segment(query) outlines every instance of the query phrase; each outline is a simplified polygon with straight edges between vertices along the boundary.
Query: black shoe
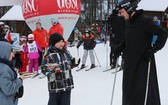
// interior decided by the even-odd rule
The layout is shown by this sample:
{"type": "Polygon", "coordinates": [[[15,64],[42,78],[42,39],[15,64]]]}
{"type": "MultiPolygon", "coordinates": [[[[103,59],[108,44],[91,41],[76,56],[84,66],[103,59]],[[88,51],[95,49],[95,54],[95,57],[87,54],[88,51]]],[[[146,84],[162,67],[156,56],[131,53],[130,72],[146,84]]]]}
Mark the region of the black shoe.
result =
{"type": "Polygon", "coordinates": [[[85,64],[82,64],[80,69],[81,69],[85,68],[85,64]]]}
{"type": "Polygon", "coordinates": [[[116,67],[113,65],[111,65],[111,69],[114,69],[116,67]]]}
{"type": "Polygon", "coordinates": [[[95,67],[95,64],[92,64],[90,68],[91,69],[95,67]]]}
{"type": "MultiPolygon", "coordinates": [[[[115,66],[113,65],[111,65],[111,69],[112,69],[116,68],[116,64],[115,66]]],[[[120,67],[120,65],[117,65],[117,67],[120,67]]]]}

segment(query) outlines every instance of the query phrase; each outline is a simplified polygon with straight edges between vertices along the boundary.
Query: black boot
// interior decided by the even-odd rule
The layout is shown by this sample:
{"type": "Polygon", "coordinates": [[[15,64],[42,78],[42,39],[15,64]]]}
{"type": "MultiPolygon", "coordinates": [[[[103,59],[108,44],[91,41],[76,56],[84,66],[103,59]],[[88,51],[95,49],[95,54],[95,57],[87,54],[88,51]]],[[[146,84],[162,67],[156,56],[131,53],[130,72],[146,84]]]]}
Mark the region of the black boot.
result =
{"type": "MultiPolygon", "coordinates": [[[[112,69],[116,68],[116,65],[113,65],[112,63],[111,68],[112,69]]],[[[119,63],[117,66],[118,67],[120,67],[119,63]]]]}
{"type": "Polygon", "coordinates": [[[90,68],[91,69],[95,67],[95,64],[92,64],[90,68]]]}
{"type": "Polygon", "coordinates": [[[80,69],[81,69],[85,68],[85,64],[82,64],[80,69]]]}
{"type": "Polygon", "coordinates": [[[112,70],[113,69],[116,67],[112,64],[110,65],[112,70]]]}

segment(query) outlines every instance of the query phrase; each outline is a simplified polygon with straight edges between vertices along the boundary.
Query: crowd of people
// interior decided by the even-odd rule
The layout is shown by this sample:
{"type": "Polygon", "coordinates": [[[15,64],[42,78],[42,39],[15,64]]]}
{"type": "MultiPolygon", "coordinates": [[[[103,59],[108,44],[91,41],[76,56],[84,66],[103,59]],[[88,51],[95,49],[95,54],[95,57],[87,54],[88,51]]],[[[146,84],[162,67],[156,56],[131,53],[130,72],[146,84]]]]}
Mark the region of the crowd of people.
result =
{"type": "MultiPolygon", "coordinates": [[[[0,97],[2,97],[1,105],[17,105],[18,98],[22,97],[23,93],[23,80],[29,77],[32,73],[38,74],[40,65],[43,74],[47,76],[48,82],[49,98],[48,105],[70,105],[71,91],[74,87],[73,77],[71,71],[72,68],[77,67],[80,63],[81,58],[72,57],[72,56],[65,46],[67,45],[63,37],[64,33],[64,30],[60,23],[55,19],[51,19],[51,23],[52,25],[49,31],[43,28],[41,23],[39,22],[36,23],[36,29],[30,34],[26,37],[27,36],[21,36],[20,41],[21,48],[20,53],[20,57],[23,65],[19,69],[19,73],[21,74],[18,79],[17,73],[14,69],[11,62],[13,57],[16,52],[13,50],[11,45],[13,42],[11,38],[10,31],[8,26],[1,22],[0,25],[0,50],[0,60],[0,97]],[[29,70],[26,69],[29,64],[29,70]]],[[[112,15],[111,14],[108,21],[108,25],[110,32],[110,46],[111,50],[110,57],[110,63],[111,69],[115,68],[119,66],[118,61],[119,56],[122,56],[122,62],[121,67],[123,71],[122,105],[161,105],[160,100],[159,92],[156,69],[155,59],[154,54],[163,48],[166,42],[168,34],[165,30],[158,25],[158,21],[156,16],[153,20],[148,17],[143,15],[143,10],[136,10],[137,6],[137,1],[122,1],[120,5],[115,8],[112,15]]],[[[91,64],[90,69],[96,67],[95,64],[94,49],[96,45],[95,39],[90,30],[86,30],[76,47],[79,48],[82,43],[84,47],[84,53],[82,59],[82,64],[80,70],[86,67],[85,63],[89,52],[90,56],[91,64]]]]}
{"type": "Polygon", "coordinates": [[[49,31],[49,32],[45,29],[43,28],[41,23],[39,22],[36,23],[36,29],[30,34],[28,36],[24,35],[20,36],[20,50],[21,51],[17,52],[12,48],[12,44],[13,42],[10,33],[9,26],[4,24],[3,22],[0,22],[0,57],[0,82],[0,89],[1,105],[17,105],[18,101],[18,98],[22,97],[24,88],[23,85],[23,80],[30,77],[32,75],[40,74],[39,73],[39,67],[41,67],[42,71],[48,78],[49,84],[48,86],[50,95],[49,96],[49,100],[48,105],[70,105],[70,96],[71,90],[73,87],[73,78],[71,72],[71,68],[75,67],[80,63],[80,59],[76,59],[72,57],[68,51],[66,50],[64,38],[63,39],[64,31],[62,26],[56,19],[52,19],[51,22],[52,25],[49,31]],[[14,68],[16,67],[15,66],[13,66],[12,60],[16,53],[20,53],[19,54],[17,62],[21,63],[18,67],[18,74],[17,72],[14,68]],[[58,64],[57,66],[53,66],[53,62],[58,64]],[[57,71],[54,70],[58,67],[59,67],[57,71]],[[66,99],[68,101],[63,101],[66,99]],[[27,71],[27,67],[28,65],[28,69],[27,71]]]}

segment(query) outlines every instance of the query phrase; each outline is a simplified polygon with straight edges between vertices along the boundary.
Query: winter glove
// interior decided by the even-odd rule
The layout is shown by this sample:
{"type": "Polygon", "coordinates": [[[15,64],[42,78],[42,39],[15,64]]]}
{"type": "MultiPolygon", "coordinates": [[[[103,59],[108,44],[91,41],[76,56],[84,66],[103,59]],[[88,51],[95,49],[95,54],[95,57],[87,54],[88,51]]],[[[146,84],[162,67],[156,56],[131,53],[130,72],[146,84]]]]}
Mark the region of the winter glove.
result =
{"type": "Polygon", "coordinates": [[[19,90],[16,94],[17,97],[20,98],[23,96],[24,92],[24,87],[22,85],[19,89],[19,90]]]}
{"type": "Polygon", "coordinates": [[[45,75],[49,74],[48,73],[48,69],[47,66],[43,66],[45,65],[41,66],[42,73],[45,75]]]}
{"type": "Polygon", "coordinates": [[[94,49],[97,43],[96,42],[95,40],[94,43],[92,47],[94,49]]]}
{"type": "Polygon", "coordinates": [[[80,58],[74,58],[71,60],[72,64],[72,68],[77,67],[80,63],[80,58]]]}
{"type": "Polygon", "coordinates": [[[76,48],[78,49],[79,47],[77,44],[76,48]]]}
{"type": "Polygon", "coordinates": [[[154,47],[153,48],[146,51],[145,54],[145,59],[150,60],[150,59],[154,54],[155,53],[158,51],[156,46],[154,47]]]}

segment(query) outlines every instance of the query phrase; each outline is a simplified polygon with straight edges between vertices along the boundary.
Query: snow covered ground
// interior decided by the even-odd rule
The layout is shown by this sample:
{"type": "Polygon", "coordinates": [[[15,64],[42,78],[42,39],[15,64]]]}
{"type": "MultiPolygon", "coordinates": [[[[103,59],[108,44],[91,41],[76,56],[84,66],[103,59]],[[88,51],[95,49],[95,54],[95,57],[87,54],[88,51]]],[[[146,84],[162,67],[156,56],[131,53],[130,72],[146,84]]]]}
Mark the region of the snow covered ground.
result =
{"type": "MultiPolygon", "coordinates": [[[[84,71],[76,72],[77,67],[73,69],[73,75],[75,84],[75,88],[72,90],[71,101],[71,105],[110,105],[112,90],[114,78],[114,74],[111,74],[112,71],[105,72],[101,72],[106,69],[106,53],[107,47],[103,44],[98,44],[95,49],[97,55],[100,62],[101,66],[89,71],[84,71]]],[[[46,78],[42,79],[34,78],[36,79],[27,79],[24,81],[24,85],[25,91],[24,96],[19,101],[19,105],[47,105],[48,99],[47,80],[46,78]]],[[[156,54],[156,58],[157,68],[159,83],[160,92],[162,105],[168,105],[168,97],[167,99],[168,93],[167,91],[168,87],[168,64],[167,60],[168,58],[167,54],[168,50],[168,42],[165,47],[160,51],[156,54]]],[[[123,105],[121,104],[122,98],[122,72],[117,73],[117,79],[115,88],[115,92],[114,96],[113,105],[123,105]]],[[[73,48],[68,48],[71,53],[73,56],[77,56],[77,51],[76,47],[71,47],[73,48]]],[[[82,46],[78,49],[80,50],[80,55],[78,56],[82,57],[83,53],[83,48],[82,46]]],[[[90,60],[88,57],[86,65],[90,66],[90,60]]],[[[109,51],[111,49],[108,49],[108,53],[109,51]]],[[[98,62],[95,63],[98,65],[98,62]]],[[[108,59],[108,63],[109,65],[109,61],[108,59]]]]}

